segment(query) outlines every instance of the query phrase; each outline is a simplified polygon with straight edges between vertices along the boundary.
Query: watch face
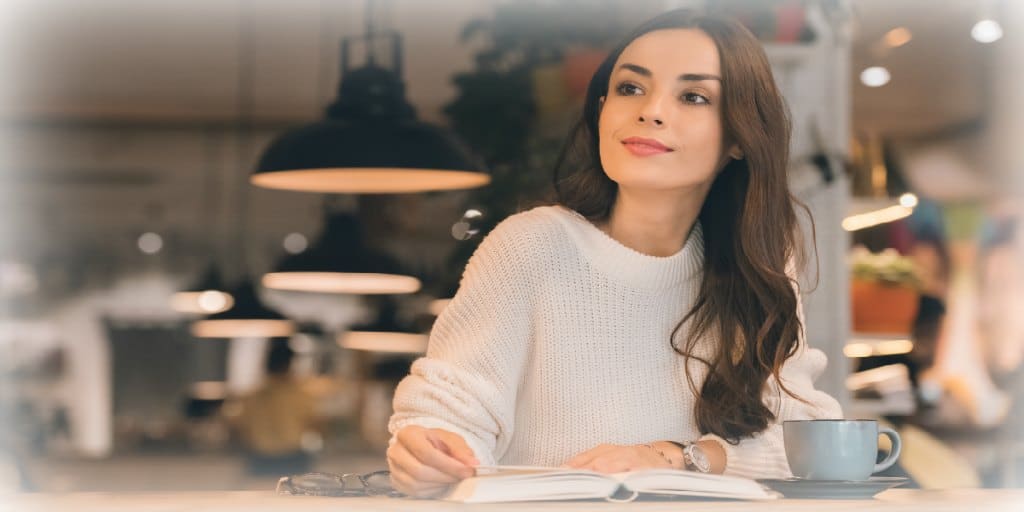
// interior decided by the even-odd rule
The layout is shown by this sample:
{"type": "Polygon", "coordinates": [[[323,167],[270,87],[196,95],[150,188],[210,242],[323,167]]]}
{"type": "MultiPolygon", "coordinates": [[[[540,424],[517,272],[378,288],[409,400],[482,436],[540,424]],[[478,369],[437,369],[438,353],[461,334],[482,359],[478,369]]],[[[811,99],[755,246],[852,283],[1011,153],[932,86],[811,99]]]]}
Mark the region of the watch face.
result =
{"type": "Polygon", "coordinates": [[[710,472],[710,463],[703,451],[695,445],[690,445],[688,452],[689,458],[698,471],[705,473],[710,472]]]}

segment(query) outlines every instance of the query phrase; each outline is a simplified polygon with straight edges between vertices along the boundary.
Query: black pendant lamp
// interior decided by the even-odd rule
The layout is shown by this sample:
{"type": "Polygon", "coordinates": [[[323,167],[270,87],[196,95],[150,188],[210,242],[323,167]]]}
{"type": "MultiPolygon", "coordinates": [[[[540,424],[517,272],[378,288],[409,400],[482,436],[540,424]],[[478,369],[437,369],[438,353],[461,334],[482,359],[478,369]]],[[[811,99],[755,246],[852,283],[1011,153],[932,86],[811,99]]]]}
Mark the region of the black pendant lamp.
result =
{"type": "Polygon", "coordinates": [[[178,312],[192,314],[215,314],[230,309],[234,303],[234,299],[230,293],[226,292],[220,273],[215,263],[211,263],[206,269],[196,283],[182,291],[173,294],[171,298],[171,308],[178,312]]]}
{"type": "Polygon", "coordinates": [[[262,279],[263,286],[270,289],[326,293],[365,294],[406,294],[418,292],[422,283],[415,277],[402,274],[398,263],[391,257],[365,246],[361,225],[357,218],[350,214],[335,214],[326,216],[323,233],[316,243],[307,251],[285,257],[273,272],[264,275],[262,279]]]}
{"type": "Polygon", "coordinates": [[[372,323],[353,327],[347,332],[339,334],[337,338],[338,345],[346,349],[363,351],[414,354],[426,353],[429,336],[399,322],[397,316],[397,306],[393,300],[382,300],[380,304],[377,317],[372,323]]]}
{"type": "Polygon", "coordinates": [[[338,97],[326,110],[326,119],[287,132],[272,142],[263,154],[250,181],[260,187],[298,191],[360,194],[405,193],[476,188],[488,184],[490,177],[457,139],[447,131],[417,120],[414,109],[405,98],[405,87],[401,77],[401,36],[395,32],[374,34],[371,27],[367,35],[343,39],[341,50],[341,70],[343,78],[338,89],[338,97]],[[367,51],[367,65],[350,71],[348,53],[352,41],[361,41],[370,49],[380,35],[390,38],[392,46],[392,69],[379,66],[372,50],[367,51]]]}
{"type": "Polygon", "coordinates": [[[295,323],[274,310],[262,304],[250,279],[245,279],[240,285],[232,290],[231,294],[234,298],[234,307],[193,323],[191,329],[193,336],[204,338],[266,338],[291,336],[295,331],[295,323]]]}

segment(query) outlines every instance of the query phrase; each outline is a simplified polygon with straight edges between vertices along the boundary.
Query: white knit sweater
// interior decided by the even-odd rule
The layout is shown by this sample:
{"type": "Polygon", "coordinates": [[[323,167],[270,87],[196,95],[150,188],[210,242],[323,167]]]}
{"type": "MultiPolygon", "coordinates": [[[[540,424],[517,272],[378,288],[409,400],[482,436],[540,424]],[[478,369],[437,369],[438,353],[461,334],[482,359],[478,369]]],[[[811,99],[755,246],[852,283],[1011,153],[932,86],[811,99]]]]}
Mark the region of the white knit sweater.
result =
{"type": "MultiPolygon", "coordinates": [[[[682,358],[670,347],[669,334],[695,300],[702,273],[703,233],[698,222],[680,252],[668,257],[647,256],[618,243],[574,211],[556,205],[536,208],[507,218],[486,237],[467,265],[458,293],[437,320],[431,333],[426,357],[419,359],[396,390],[389,428],[392,435],[408,424],[449,430],[463,437],[482,464],[518,464],[559,466],[576,454],[602,444],[636,444],[664,440],[716,439],[727,453],[726,473],[754,478],[790,476],[783,447],[782,420],[842,417],[838,402],[812,385],[827,363],[823,353],[803,346],[781,371],[787,387],[809,403],[802,403],[779,391],[772,379],[764,401],[777,415],[777,422],[760,434],[732,445],[713,435],[701,435],[694,418],[694,396],[684,372],[689,369],[699,390],[707,372],[702,364],[682,358]]],[[[700,355],[711,355],[715,341],[708,339],[697,348],[700,355]]]]}

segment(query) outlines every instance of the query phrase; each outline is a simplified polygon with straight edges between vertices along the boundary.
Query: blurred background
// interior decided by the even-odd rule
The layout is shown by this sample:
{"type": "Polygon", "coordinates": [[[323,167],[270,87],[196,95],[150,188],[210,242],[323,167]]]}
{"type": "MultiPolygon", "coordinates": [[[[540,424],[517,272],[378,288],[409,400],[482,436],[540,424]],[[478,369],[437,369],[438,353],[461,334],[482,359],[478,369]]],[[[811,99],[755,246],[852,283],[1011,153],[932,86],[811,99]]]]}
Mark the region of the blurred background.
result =
{"type": "Polygon", "coordinates": [[[454,292],[468,256],[498,220],[547,198],[552,164],[580,108],[587,81],[613,44],[637,23],[674,7],[705,8],[737,16],[762,40],[793,117],[791,188],[813,213],[818,259],[805,273],[808,342],[829,354],[830,366],[817,384],[840,399],[849,418],[879,418],[899,428],[906,444],[897,472],[921,487],[1020,487],[1024,482],[1024,441],[1021,408],[1024,349],[1024,226],[1021,222],[1024,179],[1018,134],[1024,133],[1023,2],[1011,0],[438,0],[221,0],[169,2],[13,0],[0,7],[0,378],[0,491],[86,491],[272,489],[278,476],[313,469],[341,473],[383,469],[392,389],[424,349],[433,319],[454,292]]]}

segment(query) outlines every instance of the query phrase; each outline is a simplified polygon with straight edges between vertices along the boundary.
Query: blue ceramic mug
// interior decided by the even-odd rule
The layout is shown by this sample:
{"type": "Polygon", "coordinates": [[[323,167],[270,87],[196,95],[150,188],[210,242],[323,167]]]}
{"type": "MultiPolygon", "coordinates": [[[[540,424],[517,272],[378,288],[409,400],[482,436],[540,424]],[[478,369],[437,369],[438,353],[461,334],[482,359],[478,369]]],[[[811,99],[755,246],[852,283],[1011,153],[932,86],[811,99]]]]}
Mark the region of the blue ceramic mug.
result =
{"type": "Polygon", "coordinates": [[[898,433],[889,428],[879,426],[876,420],[806,420],[784,421],[783,426],[785,449],[789,466],[794,477],[811,480],[826,480],[861,481],[868,480],[873,474],[891,467],[900,456],[901,442],[898,433]],[[892,447],[885,459],[876,464],[879,434],[890,438],[892,447]]]}

